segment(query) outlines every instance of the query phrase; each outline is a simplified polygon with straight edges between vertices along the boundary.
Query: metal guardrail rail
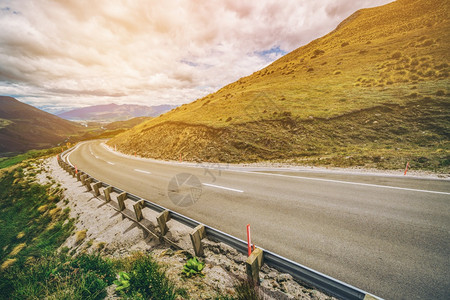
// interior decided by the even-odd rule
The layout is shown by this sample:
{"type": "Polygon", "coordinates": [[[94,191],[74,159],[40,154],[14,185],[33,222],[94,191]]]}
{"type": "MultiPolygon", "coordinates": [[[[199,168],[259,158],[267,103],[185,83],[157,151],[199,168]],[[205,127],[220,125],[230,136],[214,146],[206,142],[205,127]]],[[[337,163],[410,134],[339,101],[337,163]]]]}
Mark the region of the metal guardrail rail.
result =
{"type": "MultiPolygon", "coordinates": [[[[294,278],[313,287],[323,291],[337,298],[353,300],[362,299],[366,300],[373,299],[383,299],[350,285],[295,262],[265,249],[258,247],[264,252],[264,263],[282,272],[288,273],[294,278]]],[[[152,202],[135,195],[127,192],[113,186],[113,192],[120,194],[126,192],[127,198],[137,202],[138,201],[144,200],[145,206],[155,211],[160,212],[167,210],[170,214],[171,218],[183,224],[193,228],[201,224],[205,227],[207,237],[209,239],[224,243],[234,248],[242,254],[247,254],[247,242],[209,226],[203,224],[190,218],[152,202]]],[[[74,168],[74,166],[66,162],[63,158],[75,148],[73,147],[61,153],[61,163],[74,168]]],[[[91,176],[87,172],[82,172],[91,178],[93,183],[102,182],[102,187],[108,187],[109,185],[91,176]]]]}

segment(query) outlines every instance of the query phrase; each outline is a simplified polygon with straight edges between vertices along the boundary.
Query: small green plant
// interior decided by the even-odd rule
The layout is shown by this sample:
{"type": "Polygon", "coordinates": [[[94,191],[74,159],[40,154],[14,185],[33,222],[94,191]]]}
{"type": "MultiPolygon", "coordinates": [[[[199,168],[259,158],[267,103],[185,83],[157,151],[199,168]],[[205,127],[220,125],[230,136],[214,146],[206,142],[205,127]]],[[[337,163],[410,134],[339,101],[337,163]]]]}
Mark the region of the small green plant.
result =
{"type": "Polygon", "coordinates": [[[203,276],[202,271],[204,267],[204,263],[198,260],[197,257],[192,257],[194,258],[190,258],[183,267],[183,272],[182,272],[185,276],[189,277],[197,275],[203,276]]]}
{"type": "Polygon", "coordinates": [[[123,272],[119,272],[118,277],[119,275],[119,279],[114,281],[113,283],[117,285],[116,290],[116,291],[120,291],[128,289],[130,286],[130,281],[129,283],[130,277],[127,273],[122,271],[123,272]]]}

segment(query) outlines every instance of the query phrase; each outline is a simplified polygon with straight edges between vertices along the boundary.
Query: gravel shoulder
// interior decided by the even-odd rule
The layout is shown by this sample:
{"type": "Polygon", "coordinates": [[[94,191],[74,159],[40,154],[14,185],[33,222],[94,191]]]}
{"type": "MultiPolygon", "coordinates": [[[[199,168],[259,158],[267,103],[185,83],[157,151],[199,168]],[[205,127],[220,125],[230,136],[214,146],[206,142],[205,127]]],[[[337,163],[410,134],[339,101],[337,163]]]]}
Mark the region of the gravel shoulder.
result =
{"type": "MultiPolygon", "coordinates": [[[[42,161],[44,172],[38,175],[39,182],[43,184],[53,179],[65,189],[64,196],[65,200],[60,202],[61,208],[70,207],[70,217],[76,219],[76,229],[73,235],[66,240],[62,247],[66,246],[75,254],[83,252],[99,252],[103,255],[111,258],[126,257],[138,252],[150,253],[164,267],[169,278],[180,288],[185,288],[192,299],[213,299],[219,294],[231,296],[235,295],[235,286],[245,278],[245,264],[246,257],[227,245],[204,239],[205,261],[204,277],[185,278],[181,275],[181,271],[188,258],[194,253],[190,242],[189,233],[192,229],[172,220],[168,222],[169,232],[166,236],[176,247],[171,246],[153,235],[120,212],[116,210],[117,205],[115,195],[112,196],[112,201],[108,205],[101,196],[95,197],[79,182],[60,168],[55,157],[42,161]],[[79,238],[85,234],[84,239],[79,238]]],[[[262,269],[260,275],[261,281],[260,292],[263,299],[335,299],[316,290],[302,285],[294,280],[291,275],[281,273],[265,265],[262,269]]],[[[143,212],[145,218],[143,224],[156,234],[158,230],[154,213],[147,208],[143,212]]],[[[114,288],[110,286],[107,299],[120,299],[114,292],[114,288]]],[[[130,203],[126,203],[127,207],[131,207],[130,203]]]]}
{"type": "MultiPolygon", "coordinates": [[[[294,164],[296,163],[284,162],[277,162],[267,161],[251,163],[238,163],[240,164],[222,163],[194,162],[186,161],[160,160],[125,154],[107,145],[104,140],[101,145],[109,151],[115,154],[123,157],[145,161],[173,164],[183,164],[189,166],[202,167],[211,169],[230,170],[234,170],[279,172],[283,171],[296,172],[308,172],[327,173],[342,174],[365,175],[404,177],[404,173],[405,169],[391,170],[385,170],[372,168],[354,167],[344,168],[338,167],[313,166],[294,164]]],[[[435,173],[430,171],[416,170],[409,168],[407,172],[407,177],[427,179],[450,179],[450,173],[435,173]]]]}

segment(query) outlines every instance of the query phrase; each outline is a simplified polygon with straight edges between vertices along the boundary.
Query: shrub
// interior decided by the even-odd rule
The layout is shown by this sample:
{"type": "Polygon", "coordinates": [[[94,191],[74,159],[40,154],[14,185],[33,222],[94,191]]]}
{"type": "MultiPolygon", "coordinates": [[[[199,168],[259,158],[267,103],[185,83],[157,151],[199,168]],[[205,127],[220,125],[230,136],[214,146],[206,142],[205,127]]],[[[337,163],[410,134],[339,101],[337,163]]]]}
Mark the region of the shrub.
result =
{"type": "Polygon", "coordinates": [[[130,285],[129,290],[133,296],[141,296],[142,299],[150,299],[172,300],[176,298],[176,294],[174,285],[167,278],[164,272],[160,268],[158,264],[149,256],[141,256],[133,262],[129,281],[130,285]]]}
{"type": "Polygon", "coordinates": [[[317,50],[314,50],[313,54],[316,56],[318,56],[325,53],[325,51],[320,49],[315,49],[317,50]]]}
{"type": "MultiPolygon", "coordinates": [[[[349,43],[347,42],[345,42],[341,44],[341,47],[345,47],[349,45],[349,43]]],[[[369,42],[370,44],[370,41],[369,42]]]]}
{"type": "Polygon", "coordinates": [[[400,51],[397,51],[395,52],[391,55],[392,60],[393,59],[399,59],[403,56],[402,55],[400,51]]]}
{"type": "Polygon", "coordinates": [[[203,275],[202,272],[202,271],[204,267],[204,263],[200,261],[199,261],[197,257],[192,257],[194,258],[190,258],[183,267],[183,271],[182,272],[185,276],[189,277],[199,275],[203,275]]]}
{"type": "Polygon", "coordinates": [[[77,245],[81,243],[86,237],[87,230],[83,230],[76,232],[75,237],[75,244],[77,245]]]}

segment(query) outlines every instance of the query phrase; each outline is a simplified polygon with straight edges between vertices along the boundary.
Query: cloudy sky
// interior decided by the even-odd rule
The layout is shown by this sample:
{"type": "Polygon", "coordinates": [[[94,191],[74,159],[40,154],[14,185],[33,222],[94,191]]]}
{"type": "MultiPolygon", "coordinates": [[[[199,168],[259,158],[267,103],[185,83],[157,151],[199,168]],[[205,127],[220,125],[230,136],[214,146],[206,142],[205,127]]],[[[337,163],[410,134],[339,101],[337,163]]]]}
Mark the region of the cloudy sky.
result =
{"type": "Polygon", "coordinates": [[[285,54],[331,31],[345,18],[358,9],[385,4],[393,0],[210,0],[148,0],[144,1],[108,0],[0,0],[0,95],[9,95],[50,112],[56,112],[76,107],[107,103],[156,105],[161,104],[180,104],[190,102],[242,77],[260,69],[285,54]]]}

